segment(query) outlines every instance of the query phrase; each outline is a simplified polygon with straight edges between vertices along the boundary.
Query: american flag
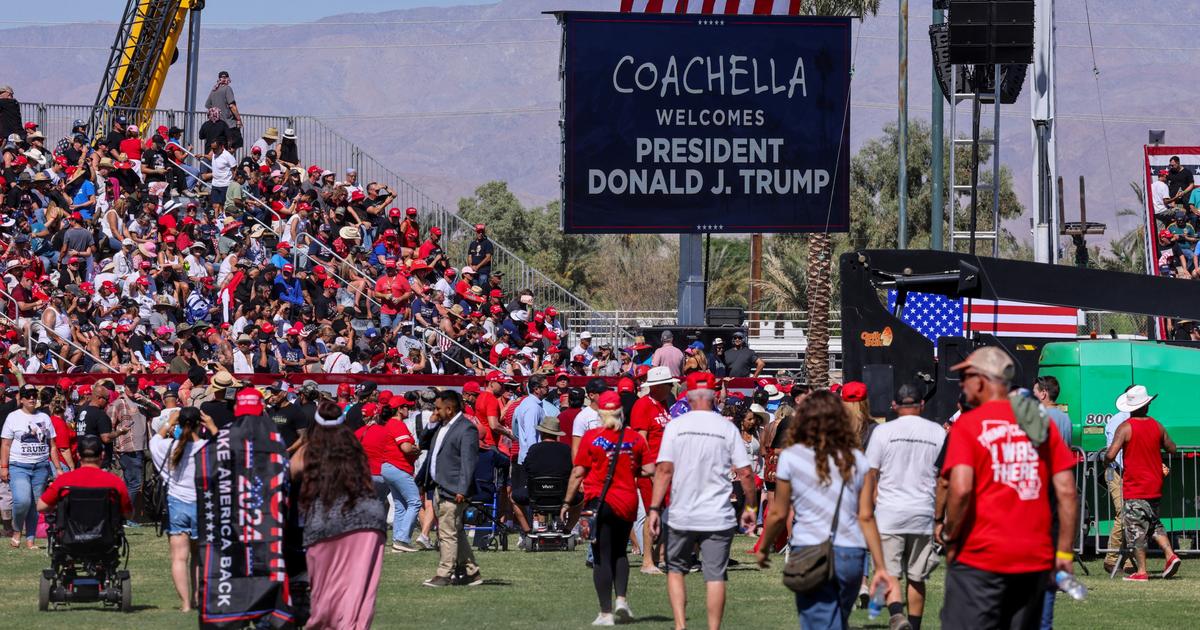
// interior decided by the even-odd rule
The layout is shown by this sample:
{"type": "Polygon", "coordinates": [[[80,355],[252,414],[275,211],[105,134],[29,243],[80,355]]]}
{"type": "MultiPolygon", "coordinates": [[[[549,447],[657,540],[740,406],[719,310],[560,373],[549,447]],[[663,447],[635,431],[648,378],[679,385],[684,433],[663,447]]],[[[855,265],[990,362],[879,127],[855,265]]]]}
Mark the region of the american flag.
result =
{"type": "Polygon", "coordinates": [[[800,15],[803,0],[620,0],[620,12],[654,13],[703,14],[733,15],[738,14],[773,15],[800,15]]]}
{"type": "MultiPolygon", "coordinates": [[[[971,317],[969,330],[998,336],[1048,338],[1073,338],[1078,336],[1078,310],[1074,308],[1043,305],[1003,300],[962,299],[917,292],[909,292],[901,320],[935,343],[939,336],[962,336],[966,330],[968,312],[971,317]]],[[[894,312],[897,292],[893,289],[888,291],[888,309],[894,312]]]]}

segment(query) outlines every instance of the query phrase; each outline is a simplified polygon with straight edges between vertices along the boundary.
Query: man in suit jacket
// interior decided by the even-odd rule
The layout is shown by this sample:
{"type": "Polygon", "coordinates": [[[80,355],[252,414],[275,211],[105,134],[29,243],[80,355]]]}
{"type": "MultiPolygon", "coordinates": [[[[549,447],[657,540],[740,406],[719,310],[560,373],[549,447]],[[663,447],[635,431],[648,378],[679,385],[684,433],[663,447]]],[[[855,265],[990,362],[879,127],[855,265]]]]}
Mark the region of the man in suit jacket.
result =
{"type": "Polygon", "coordinates": [[[478,429],[462,412],[463,402],[459,392],[448,390],[439,393],[435,403],[434,421],[438,424],[427,460],[428,476],[436,490],[435,504],[438,526],[440,558],[436,575],[424,582],[423,586],[434,587],[449,586],[456,565],[463,564],[466,575],[465,585],[472,586],[482,584],[483,580],[464,528],[464,515],[472,489],[478,456],[478,429]]]}

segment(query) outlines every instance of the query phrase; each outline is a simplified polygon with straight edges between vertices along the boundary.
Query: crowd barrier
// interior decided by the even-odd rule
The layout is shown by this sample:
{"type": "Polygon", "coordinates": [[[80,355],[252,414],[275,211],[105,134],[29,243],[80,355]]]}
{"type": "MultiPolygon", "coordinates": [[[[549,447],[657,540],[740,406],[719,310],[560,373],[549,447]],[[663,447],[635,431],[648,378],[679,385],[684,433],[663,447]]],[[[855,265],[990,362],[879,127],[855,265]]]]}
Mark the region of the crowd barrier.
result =
{"type": "MultiPolygon", "coordinates": [[[[467,382],[483,383],[483,378],[478,376],[456,376],[425,374],[384,375],[380,374],[329,374],[287,373],[257,374],[234,374],[235,378],[261,387],[282,380],[298,388],[304,380],[311,380],[317,383],[323,391],[335,392],[338,385],[346,383],[355,385],[369,381],[375,382],[379,388],[396,392],[433,387],[460,390],[467,382]]],[[[108,379],[122,384],[127,375],[116,373],[85,373],[81,374],[36,374],[23,376],[26,382],[38,386],[57,385],[61,379],[66,378],[74,385],[89,384],[108,379]]],[[[751,378],[734,378],[727,381],[727,390],[748,394],[758,387],[758,380],[751,378]]],[[[140,378],[146,379],[157,385],[165,385],[182,382],[187,378],[185,374],[135,374],[140,378]]],[[[583,388],[592,376],[569,376],[570,386],[583,388]]],[[[603,377],[614,388],[620,377],[603,377]]],[[[523,381],[523,377],[515,380],[523,381]]]]}
{"type": "MultiPolygon", "coordinates": [[[[1182,556],[1198,554],[1197,540],[1200,535],[1200,446],[1179,446],[1177,453],[1163,459],[1170,470],[1164,480],[1163,495],[1160,501],[1160,520],[1177,553],[1182,556]]],[[[1119,551],[1108,544],[1116,511],[1110,496],[1107,478],[1109,467],[1104,461],[1102,452],[1086,453],[1080,449],[1072,448],[1077,455],[1076,482],[1080,492],[1080,513],[1076,552],[1082,555],[1115,553],[1119,551]]],[[[1157,550],[1156,545],[1150,544],[1150,551],[1157,550]]]]}

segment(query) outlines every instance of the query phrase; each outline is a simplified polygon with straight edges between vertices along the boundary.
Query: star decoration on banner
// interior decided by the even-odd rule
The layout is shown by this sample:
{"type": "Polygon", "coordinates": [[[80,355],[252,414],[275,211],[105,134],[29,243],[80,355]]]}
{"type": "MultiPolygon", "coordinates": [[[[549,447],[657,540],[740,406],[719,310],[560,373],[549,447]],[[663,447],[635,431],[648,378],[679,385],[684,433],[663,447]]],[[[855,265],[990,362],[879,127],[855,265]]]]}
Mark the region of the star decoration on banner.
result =
{"type": "MultiPolygon", "coordinates": [[[[961,336],[963,332],[963,309],[961,300],[940,295],[915,292],[908,292],[901,320],[936,344],[937,338],[943,336],[961,336]]],[[[896,300],[896,290],[888,290],[888,309],[894,312],[896,300]]]]}

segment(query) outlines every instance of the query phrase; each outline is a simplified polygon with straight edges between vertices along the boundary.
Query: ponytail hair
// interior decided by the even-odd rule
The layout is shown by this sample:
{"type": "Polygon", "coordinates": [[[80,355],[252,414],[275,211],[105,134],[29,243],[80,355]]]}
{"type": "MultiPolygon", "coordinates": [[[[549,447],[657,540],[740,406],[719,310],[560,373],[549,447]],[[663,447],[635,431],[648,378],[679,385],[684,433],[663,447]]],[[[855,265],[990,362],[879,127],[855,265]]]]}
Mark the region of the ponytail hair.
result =
{"type": "Polygon", "coordinates": [[[170,457],[170,465],[172,469],[176,468],[181,462],[188,443],[195,441],[200,424],[201,416],[199,409],[192,407],[184,407],[179,411],[178,420],[178,425],[181,429],[181,436],[176,442],[176,446],[170,457]]]}

